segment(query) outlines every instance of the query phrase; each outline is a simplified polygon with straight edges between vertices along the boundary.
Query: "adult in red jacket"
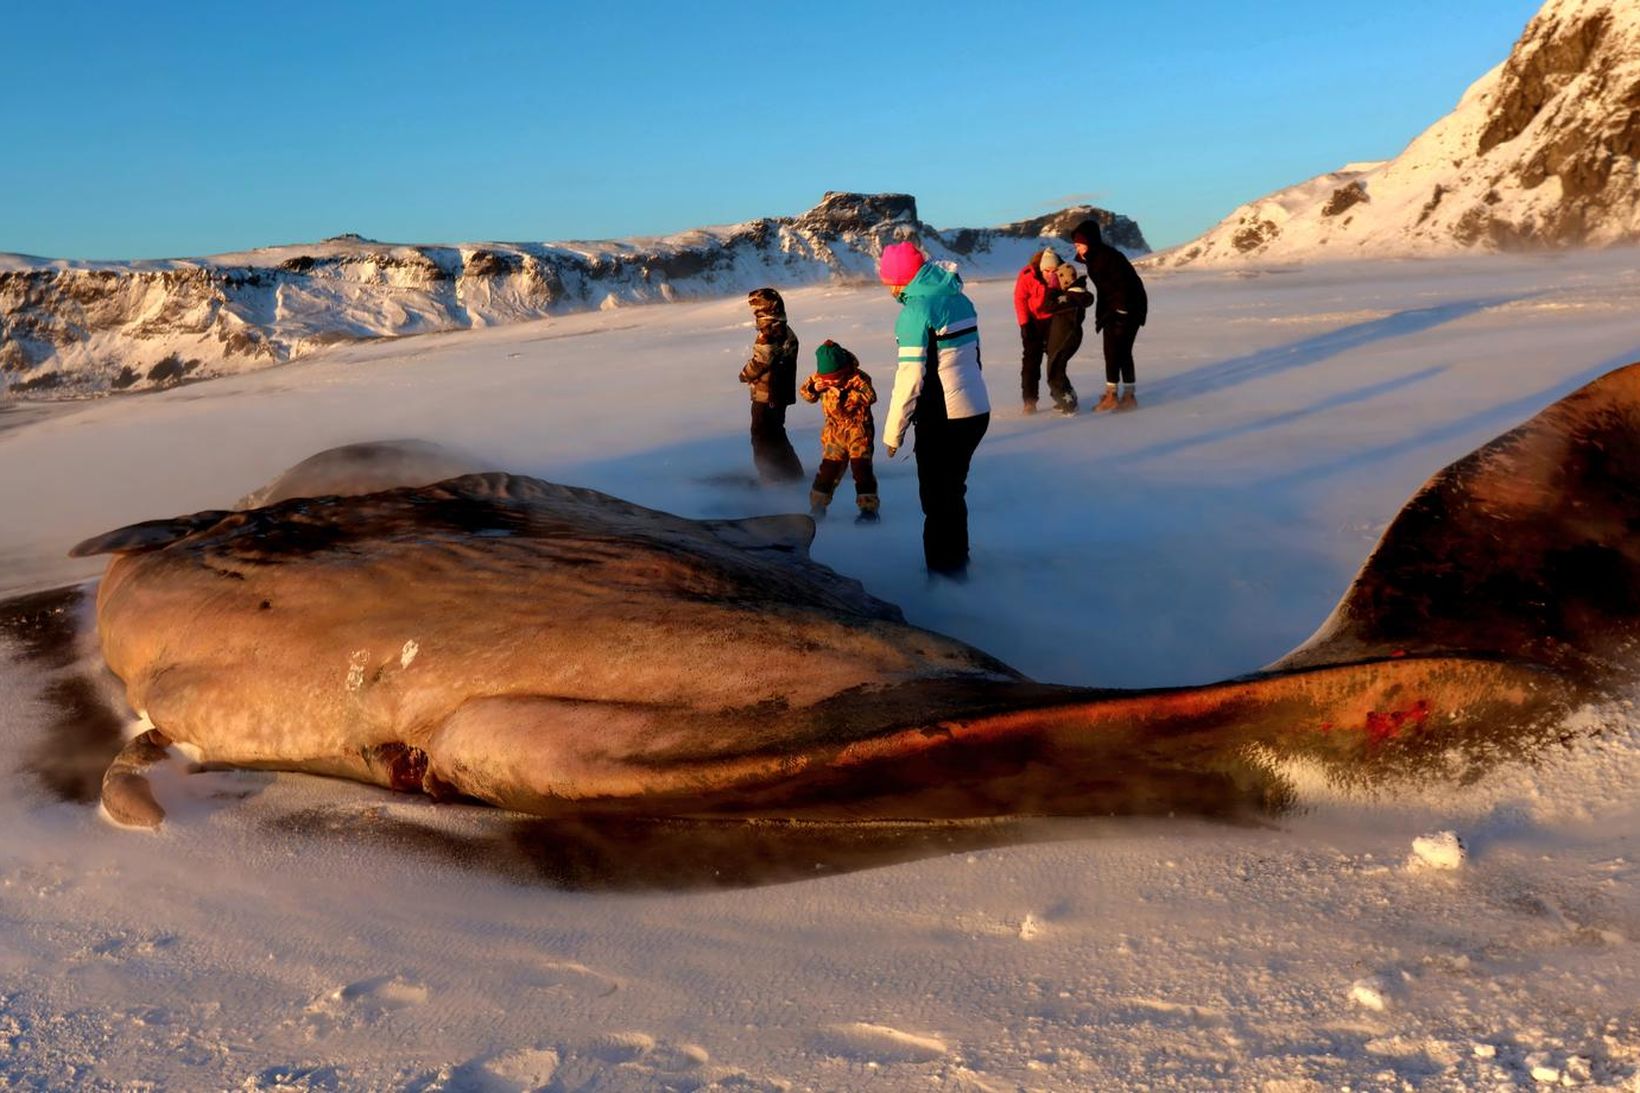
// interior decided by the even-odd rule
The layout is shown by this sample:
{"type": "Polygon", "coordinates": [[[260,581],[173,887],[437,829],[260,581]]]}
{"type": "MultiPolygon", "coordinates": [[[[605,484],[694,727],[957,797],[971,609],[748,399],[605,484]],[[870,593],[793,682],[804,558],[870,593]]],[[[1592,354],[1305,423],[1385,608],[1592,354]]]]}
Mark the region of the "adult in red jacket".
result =
{"type": "Polygon", "coordinates": [[[1036,413],[1039,398],[1042,367],[1052,315],[1047,308],[1047,299],[1054,268],[1060,264],[1060,258],[1050,247],[1033,255],[1030,261],[1019,273],[1016,279],[1014,301],[1022,344],[1021,382],[1024,413],[1036,413]]]}

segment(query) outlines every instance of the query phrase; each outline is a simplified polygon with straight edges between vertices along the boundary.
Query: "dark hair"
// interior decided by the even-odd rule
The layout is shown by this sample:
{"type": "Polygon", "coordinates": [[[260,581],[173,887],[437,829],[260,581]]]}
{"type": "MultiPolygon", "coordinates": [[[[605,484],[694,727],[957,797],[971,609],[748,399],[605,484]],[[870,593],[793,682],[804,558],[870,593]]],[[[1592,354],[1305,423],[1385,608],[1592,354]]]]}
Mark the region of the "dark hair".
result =
{"type": "Polygon", "coordinates": [[[1091,247],[1101,243],[1101,233],[1098,221],[1090,218],[1080,223],[1074,230],[1072,236],[1073,243],[1085,244],[1091,247]]]}

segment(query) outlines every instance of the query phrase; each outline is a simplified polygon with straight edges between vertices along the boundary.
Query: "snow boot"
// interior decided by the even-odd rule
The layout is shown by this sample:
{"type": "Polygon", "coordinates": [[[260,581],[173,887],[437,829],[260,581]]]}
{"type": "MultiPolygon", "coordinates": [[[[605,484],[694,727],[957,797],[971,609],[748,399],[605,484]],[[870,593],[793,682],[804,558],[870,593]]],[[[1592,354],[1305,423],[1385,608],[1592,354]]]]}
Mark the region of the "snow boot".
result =
{"type": "Polygon", "coordinates": [[[880,504],[878,495],[872,494],[862,494],[857,496],[857,502],[859,510],[855,520],[855,524],[875,524],[880,522],[879,508],[880,504]]]}
{"type": "Polygon", "coordinates": [[[1115,408],[1118,411],[1124,412],[1138,409],[1139,406],[1136,394],[1131,388],[1127,388],[1122,394],[1115,408]]]}
{"type": "Polygon", "coordinates": [[[1022,407],[1022,413],[1026,416],[1035,415],[1038,411],[1038,401],[1024,401],[1022,407]]]}
{"type": "Polygon", "coordinates": [[[1078,411],[1078,401],[1075,393],[1071,392],[1055,399],[1055,411],[1063,416],[1075,416],[1078,411]]]}
{"type": "Polygon", "coordinates": [[[1102,397],[1094,408],[1094,412],[1098,413],[1114,411],[1118,405],[1118,399],[1115,387],[1107,385],[1102,397]]]}
{"type": "Polygon", "coordinates": [[[809,494],[810,516],[818,522],[825,519],[832,498],[832,494],[812,489],[809,494]]]}

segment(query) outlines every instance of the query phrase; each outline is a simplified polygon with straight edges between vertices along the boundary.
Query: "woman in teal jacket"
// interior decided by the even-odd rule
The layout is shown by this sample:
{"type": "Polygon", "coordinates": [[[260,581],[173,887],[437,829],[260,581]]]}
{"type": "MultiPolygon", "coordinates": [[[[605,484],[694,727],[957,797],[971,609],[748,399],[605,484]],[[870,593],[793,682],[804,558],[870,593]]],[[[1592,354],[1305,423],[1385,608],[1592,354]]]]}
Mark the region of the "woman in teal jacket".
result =
{"type": "Polygon", "coordinates": [[[908,428],[914,427],[920,499],[925,516],[923,538],[926,567],[931,574],[958,579],[965,578],[969,559],[966,481],[972,457],[988,427],[990,406],[981,366],[977,313],[953,267],[929,263],[914,243],[902,242],[884,248],[879,274],[903,305],[895,328],[899,359],[884,427],[884,447],[891,458],[902,444],[908,428]]]}

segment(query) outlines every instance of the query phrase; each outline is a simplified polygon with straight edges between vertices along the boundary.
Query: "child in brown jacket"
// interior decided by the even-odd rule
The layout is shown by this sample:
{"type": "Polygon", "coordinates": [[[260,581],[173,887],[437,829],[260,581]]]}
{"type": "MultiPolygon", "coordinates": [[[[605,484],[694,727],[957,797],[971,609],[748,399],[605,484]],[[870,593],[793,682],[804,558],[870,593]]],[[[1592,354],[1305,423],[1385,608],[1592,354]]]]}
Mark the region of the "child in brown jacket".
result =
{"type": "Polygon", "coordinates": [[[806,402],[821,402],[825,417],[821,433],[822,459],[810,492],[811,516],[823,519],[846,465],[852,469],[859,508],[856,523],[878,522],[879,499],[872,461],[875,437],[875,428],[871,406],[877,399],[870,377],[860,369],[858,359],[847,349],[827,339],[816,351],[816,372],[804,381],[798,393],[806,402]]]}
{"type": "Polygon", "coordinates": [[[795,402],[794,390],[798,355],[798,340],[790,328],[781,295],[772,288],[760,288],[749,293],[748,298],[756,323],[757,333],[751,356],[740,373],[739,380],[748,385],[751,401],[751,422],[750,433],[755,465],[763,482],[772,483],[802,480],[803,468],[785,430],[786,408],[795,402]]]}

